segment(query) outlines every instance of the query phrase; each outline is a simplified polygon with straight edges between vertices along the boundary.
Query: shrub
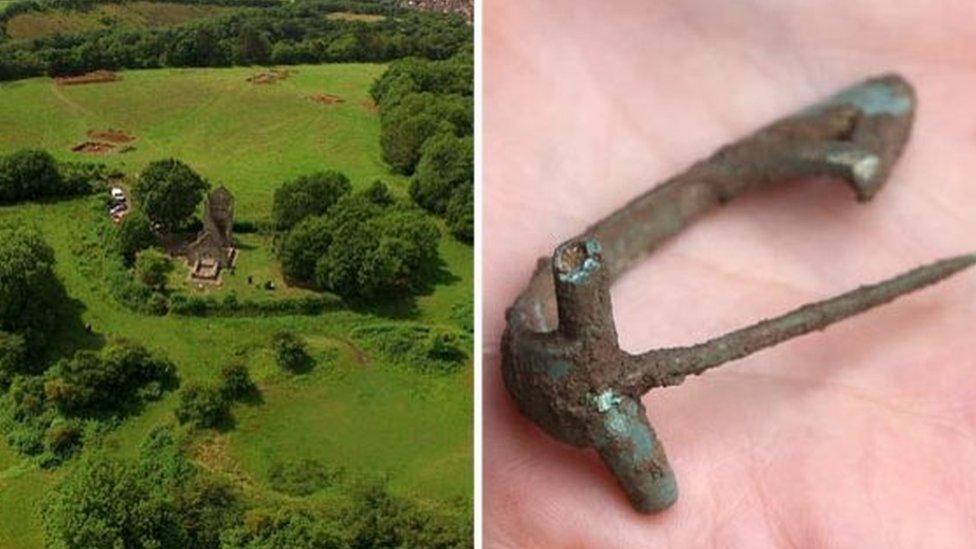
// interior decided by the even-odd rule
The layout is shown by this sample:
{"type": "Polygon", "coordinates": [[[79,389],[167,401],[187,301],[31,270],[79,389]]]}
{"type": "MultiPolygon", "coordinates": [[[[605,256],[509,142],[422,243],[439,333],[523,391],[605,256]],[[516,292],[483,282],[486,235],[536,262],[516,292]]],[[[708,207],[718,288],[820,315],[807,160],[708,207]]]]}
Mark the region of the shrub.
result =
{"type": "Polygon", "coordinates": [[[291,371],[298,371],[307,367],[311,360],[307,350],[307,346],[304,340],[295,333],[287,331],[280,331],[272,336],[272,349],[274,353],[276,362],[281,368],[291,371]]]}
{"type": "Polygon", "coordinates": [[[59,194],[61,190],[62,180],[57,163],[51,155],[45,151],[39,150],[21,150],[5,156],[0,157],[0,202],[8,202],[52,196],[59,194]]]}
{"type": "Polygon", "coordinates": [[[221,386],[221,391],[225,398],[229,400],[239,399],[247,396],[251,394],[256,390],[256,386],[250,376],[248,368],[243,364],[235,362],[226,365],[220,370],[221,386]]]}
{"type": "Polygon", "coordinates": [[[153,382],[168,386],[175,377],[175,368],[172,363],[151,353],[142,346],[123,340],[118,340],[111,343],[99,352],[87,350],[78,351],[70,359],[62,359],[47,373],[44,388],[45,397],[64,413],[84,414],[102,411],[118,412],[138,402],[145,394],[140,394],[139,389],[153,382]]]}
{"type": "Polygon", "coordinates": [[[188,424],[194,427],[203,428],[212,428],[218,426],[227,419],[229,412],[229,404],[218,387],[198,384],[188,384],[179,391],[179,401],[175,411],[175,415],[180,424],[188,424]]]}
{"type": "Polygon", "coordinates": [[[276,228],[280,230],[290,229],[305,218],[324,214],[343,196],[351,192],[351,184],[345,175],[336,171],[326,171],[300,177],[284,184],[275,191],[272,214],[272,218],[276,228]]]}
{"type": "Polygon", "coordinates": [[[382,353],[390,363],[406,367],[419,372],[440,374],[453,372],[466,363],[471,343],[460,331],[444,328],[438,328],[417,324],[404,324],[383,324],[361,327],[353,330],[353,337],[360,341],[367,347],[382,353]]]}
{"type": "Polygon", "coordinates": [[[151,228],[151,221],[141,212],[135,212],[125,217],[114,233],[114,246],[116,251],[121,254],[125,261],[126,266],[132,266],[138,252],[152,247],[156,242],[156,238],[151,228]]]}
{"type": "Polygon", "coordinates": [[[83,431],[81,424],[75,420],[69,420],[67,421],[57,421],[48,429],[45,436],[47,449],[53,455],[62,460],[67,458],[74,454],[82,445],[83,431]]]}
{"type": "Polygon", "coordinates": [[[284,462],[278,461],[272,464],[268,472],[270,486],[276,491],[293,496],[307,496],[330,486],[338,479],[341,473],[337,470],[333,470],[316,460],[305,459],[297,461],[284,462]]]}
{"type": "Polygon", "coordinates": [[[162,230],[172,232],[184,226],[197,209],[210,185],[199,175],[184,163],[174,159],[167,159],[150,163],[140,174],[132,189],[133,195],[149,219],[154,223],[158,223],[162,230]]]}
{"type": "Polygon", "coordinates": [[[158,250],[154,249],[148,249],[137,253],[134,266],[134,273],[137,279],[143,284],[154,290],[161,291],[165,290],[169,274],[175,269],[169,256],[158,250]]]}
{"type": "Polygon", "coordinates": [[[394,198],[386,184],[379,180],[375,180],[362,194],[372,203],[382,206],[388,206],[393,204],[394,198]]]}
{"type": "Polygon", "coordinates": [[[23,373],[26,369],[26,344],[23,336],[0,331],[0,390],[7,388],[15,375],[19,373],[23,373]]]}

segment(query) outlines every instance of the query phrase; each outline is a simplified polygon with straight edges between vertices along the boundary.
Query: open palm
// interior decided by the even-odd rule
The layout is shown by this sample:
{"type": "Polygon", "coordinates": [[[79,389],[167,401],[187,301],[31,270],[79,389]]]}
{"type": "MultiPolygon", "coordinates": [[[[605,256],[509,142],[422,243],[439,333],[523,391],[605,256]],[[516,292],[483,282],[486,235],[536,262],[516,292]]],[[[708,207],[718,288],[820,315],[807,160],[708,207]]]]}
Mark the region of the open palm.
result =
{"type": "Polygon", "coordinates": [[[947,255],[976,251],[976,4],[963,0],[948,2],[825,1],[651,2],[644,0],[493,0],[485,3],[485,396],[485,536],[487,547],[693,546],[966,547],[976,539],[976,274],[970,273],[838,325],[731,364],[675,388],[653,391],[644,401],[677,476],[682,494],[673,509],[654,515],[637,514],[594,453],[557,443],[519,414],[501,383],[498,351],[505,311],[528,280],[537,258],[646,189],[722,145],[853,82],[886,71],[899,71],[915,85],[919,102],[913,136],[885,189],[868,205],[856,204],[848,187],[836,181],[802,181],[743,198],[701,220],[621,279],[612,292],[621,345],[629,351],[694,343],[947,255]]]}

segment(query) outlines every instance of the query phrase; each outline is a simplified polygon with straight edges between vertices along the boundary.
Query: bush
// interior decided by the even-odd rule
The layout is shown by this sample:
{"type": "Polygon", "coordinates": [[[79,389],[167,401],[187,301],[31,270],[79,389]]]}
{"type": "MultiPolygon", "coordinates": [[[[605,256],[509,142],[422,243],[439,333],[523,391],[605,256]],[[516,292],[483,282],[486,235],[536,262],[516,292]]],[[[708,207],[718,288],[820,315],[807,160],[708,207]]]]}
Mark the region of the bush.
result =
{"type": "Polygon", "coordinates": [[[305,369],[311,361],[305,341],[295,333],[287,331],[280,331],[272,336],[272,349],[274,353],[276,362],[281,368],[291,371],[299,371],[305,369]]]}
{"type": "Polygon", "coordinates": [[[275,191],[272,216],[276,228],[280,230],[290,229],[305,218],[324,214],[343,196],[351,192],[351,184],[345,175],[336,171],[326,171],[300,177],[284,184],[275,191]]]}
{"type": "Polygon", "coordinates": [[[273,490],[292,496],[307,496],[330,486],[336,482],[341,475],[341,471],[333,470],[316,460],[305,459],[291,462],[275,462],[269,469],[269,482],[273,490]]]}
{"type": "Polygon", "coordinates": [[[394,204],[394,198],[386,184],[379,180],[375,180],[362,194],[372,203],[382,206],[388,206],[394,204]]]}
{"type": "Polygon", "coordinates": [[[134,266],[134,273],[136,277],[141,283],[154,290],[159,291],[164,291],[168,280],[169,274],[175,269],[169,256],[162,252],[155,249],[147,249],[137,253],[134,266]]]}
{"type": "Polygon", "coordinates": [[[154,355],[140,345],[123,340],[111,342],[99,352],[84,350],[76,352],[71,358],[61,360],[47,373],[44,388],[45,397],[64,413],[77,415],[98,412],[118,412],[140,402],[145,393],[140,394],[138,390],[154,381],[162,385],[170,385],[175,377],[175,367],[167,360],[154,355]]]}
{"type": "Polygon", "coordinates": [[[233,400],[242,398],[252,394],[256,391],[257,387],[251,378],[247,367],[243,364],[235,362],[226,365],[220,370],[221,386],[221,391],[224,397],[229,400],[233,400]]]}
{"type": "Polygon", "coordinates": [[[175,415],[180,424],[187,424],[199,428],[212,428],[218,426],[227,419],[229,412],[229,403],[224,397],[221,390],[217,387],[198,384],[188,384],[180,390],[178,404],[175,410],[175,415]]]}
{"type": "Polygon", "coordinates": [[[132,266],[135,261],[136,254],[153,246],[156,242],[156,238],[151,228],[151,221],[141,212],[134,212],[124,217],[117,230],[113,233],[114,237],[113,242],[115,250],[124,258],[126,266],[132,266]]]}
{"type": "Polygon", "coordinates": [[[57,163],[51,155],[45,151],[39,150],[23,150],[4,156],[0,156],[0,202],[9,202],[53,196],[60,194],[61,190],[62,180],[57,163]]]}
{"type": "Polygon", "coordinates": [[[47,431],[45,436],[47,449],[53,455],[62,460],[71,456],[81,448],[83,436],[83,430],[80,422],[73,420],[55,422],[47,431]]]}
{"type": "Polygon", "coordinates": [[[14,375],[25,372],[26,368],[26,344],[23,336],[0,331],[0,390],[6,389],[12,380],[14,375]]]}
{"type": "Polygon", "coordinates": [[[186,164],[174,159],[151,162],[140,174],[132,190],[134,197],[150,220],[159,225],[162,230],[170,232],[178,230],[186,224],[197,209],[210,185],[186,164]]]}
{"type": "Polygon", "coordinates": [[[362,327],[353,330],[353,337],[366,347],[378,351],[391,363],[405,367],[418,372],[438,374],[455,372],[466,363],[471,347],[470,338],[465,337],[463,332],[445,328],[438,328],[417,324],[404,324],[382,324],[362,327]]]}

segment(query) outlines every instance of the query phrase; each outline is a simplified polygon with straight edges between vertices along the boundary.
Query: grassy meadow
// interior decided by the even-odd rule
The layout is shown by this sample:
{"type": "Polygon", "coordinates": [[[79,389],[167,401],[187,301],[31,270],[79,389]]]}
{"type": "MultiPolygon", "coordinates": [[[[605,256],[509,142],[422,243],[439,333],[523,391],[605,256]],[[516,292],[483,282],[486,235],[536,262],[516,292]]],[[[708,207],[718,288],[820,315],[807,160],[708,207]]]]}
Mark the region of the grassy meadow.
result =
{"type": "MultiPolygon", "coordinates": [[[[205,5],[194,5],[159,2],[139,1],[121,4],[108,4],[98,5],[84,11],[70,10],[56,10],[18,14],[7,22],[7,35],[14,39],[29,39],[53,36],[57,34],[70,35],[112,27],[125,28],[161,27],[181,24],[196,19],[211,17],[233,12],[239,8],[205,5]]],[[[4,8],[8,0],[0,0],[0,9],[4,8]]]]}
{"type": "MultiPolygon", "coordinates": [[[[80,320],[58,334],[51,351],[56,353],[98,345],[100,336],[123,336],[166,354],[176,364],[181,381],[216,381],[219,368],[230,360],[244,360],[261,389],[261,400],[233,406],[234,428],[199,434],[190,453],[200,465],[231,478],[255,499],[290,498],[270,490],[267,471],[278,461],[310,458],[347,471],[387,474],[394,492],[438,500],[470,496],[473,483],[471,367],[446,375],[419,374],[384,362],[381,356],[351,335],[357,327],[395,323],[455,326],[454,307],[471,301],[473,280],[472,249],[445,235],[441,242],[442,272],[428,292],[406,302],[371,308],[343,308],[315,316],[208,318],[147,316],[127,310],[111,298],[89,252],[92,227],[103,213],[86,198],[0,207],[0,220],[37,225],[56,253],[58,273],[72,301],[67,305],[80,320]],[[317,364],[310,372],[284,373],[274,363],[267,346],[272,332],[290,329],[306,337],[317,364]],[[84,322],[91,325],[96,336],[84,332],[84,322]]],[[[368,97],[369,84],[385,70],[381,65],[300,66],[288,79],[264,86],[245,81],[258,68],[162,70],[125,72],[117,83],[61,87],[44,78],[0,84],[0,154],[24,147],[41,147],[63,160],[97,160],[133,175],[150,161],[172,156],[182,159],[214,183],[226,185],[235,194],[237,218],[259,221],[268,219],[274,189],[285,179],[329,167],[345,172],[358,189],[379,178],[404,195],[408,180],[391,174],[380,158],[378,117],[368,97]],[[71,152],[89,130],[121,129],[136,137],[133,152],[92,156],[71,152]],[[325,105],[307,99],[316,92],[341,96],[343,103],[325,105]]],[[[39,471],[11,452],[0,438],[0,547],[38,547],[43,541],[38,503],[47,489],[72,466],[72,461],[54,471],[39,471]]],[[[280,269],[266,234],[240,235],[241,253],[236,273],[211,292],[264,292],[265,299],[308,294],[307,290],[280,287],[273,293],[247,286],[244,277],[281,282],[280,269]]],[[[106,442],[113,451],[132,456],[151,428],[172,421],[177,395],[169,393],[109,433],[106,442]]],[[[187,273],[179,267],[178,280],[187,273]]]]}

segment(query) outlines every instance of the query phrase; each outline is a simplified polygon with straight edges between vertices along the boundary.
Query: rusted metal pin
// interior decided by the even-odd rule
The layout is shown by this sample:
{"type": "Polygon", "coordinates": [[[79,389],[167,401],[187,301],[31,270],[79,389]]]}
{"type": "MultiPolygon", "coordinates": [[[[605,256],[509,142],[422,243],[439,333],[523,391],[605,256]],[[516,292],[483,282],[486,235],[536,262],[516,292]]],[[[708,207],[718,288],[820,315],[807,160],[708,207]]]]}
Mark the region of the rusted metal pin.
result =
{"type": "Polygon", "coordinates": [[[656,187],[557,248],[551,260],[543,257],[529,285],[507,312],[507,327],[502,343],[504,381],[522,412],[552,436],[577,447],[595,448],[639,512],[653,512],[670,507],[679,495],[674,474],[639,399],[649,389],[680,384],[684,378],[828,325],[937,282],[976,263],[976,254],[946,259],[913,270],[884,282],[867,286],[693,346],[654,350],[636,356],[619,349],[609,289],[614,279],[700,215],[748,191],[794,179],[818,176],[841,178],[852,187],[859,202],[870,200],[883,184],[909,137],[916,100],[911,86],[899,76],[887,75],[857,84],[816,105],[774,123],[716,153],[656,187]]]}

